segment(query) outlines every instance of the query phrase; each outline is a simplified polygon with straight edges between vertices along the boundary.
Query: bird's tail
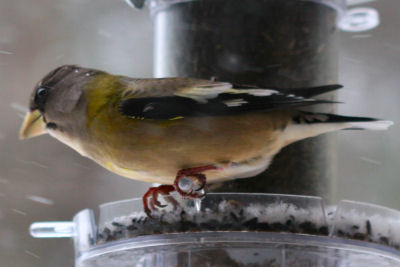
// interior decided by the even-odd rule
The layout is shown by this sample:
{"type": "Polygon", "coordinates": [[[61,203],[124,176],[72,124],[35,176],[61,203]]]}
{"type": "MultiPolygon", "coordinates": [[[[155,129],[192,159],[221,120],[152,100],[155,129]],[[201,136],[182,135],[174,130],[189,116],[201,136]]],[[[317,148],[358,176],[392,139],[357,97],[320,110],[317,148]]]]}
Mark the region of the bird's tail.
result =
{"type": "Polygon", "coordinates": [[[391,121],[378,119],[376,118],[364,117],[360,117],[344,116],[332,114],[322,113],[300,112],[297,117],[292,118],[294,122],[302,124],[324,124],[328,123],[331,124],[341,124],[342,129],[367,130],[385,130],[389,128],[394,123],[391,121]]]}
{"type": "Polygon", "coordinates": [[[392,121],[377,119],[378,118],[344,116],[332,114],[322,113],[299,112],[297,116],[293,117],[292,123],[285,129],[284,133],[286,137],[287,144],[306,138],[316,136],[325,133],[338,130],[387,130],[393,123],[392,121]]]}
{"type": "Polygon", "coordinates": [[[350,122],[348,123],[352,126],[348,128],[344,128],[344,130],[387,130],[393,123],[392,121],[384,120],[375,120],[373,121],[360,121],[350,122]]]}
{"type": "Polygon", "coordinates": [[[283,93],[289,94],[293,94],[307,98],[308,98],[322,94],[337,90],[342,88],[344,86],[337,84],[330,84],[332,85],[327,85],[312,87],[299,88],[281,89],[276,89],[279,91],[283,93]]]}

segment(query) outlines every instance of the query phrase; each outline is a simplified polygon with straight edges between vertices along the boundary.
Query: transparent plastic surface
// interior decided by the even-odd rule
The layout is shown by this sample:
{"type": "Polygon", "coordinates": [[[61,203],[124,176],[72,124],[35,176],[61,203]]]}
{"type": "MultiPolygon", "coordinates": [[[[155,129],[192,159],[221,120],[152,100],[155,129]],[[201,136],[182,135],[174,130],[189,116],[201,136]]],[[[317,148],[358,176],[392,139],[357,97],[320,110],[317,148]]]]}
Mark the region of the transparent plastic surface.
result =
{"type": "MultiPolygon", "coordinates": [[[[229,0],[163,1],[151,1],[150,7],[153,14],[155,43],[154,50],[154,77],[190,77],[226,81],[241,85],[256,85],[262,88],[297,88],[336,83],[338,55],[337,23],[344,6],[344,1],[260,0],[229,0]]],[[[327,197],[329,193],[332,161],[331,145],[324,137],[307,140],[294,144],[281,152],[274,160],[268,170],[250,179],[231,180],[214,187],[215,192],[257,192],[286,193],[302,195],[315,195],[327,197]]],[[[314,111],[330,113],[332,107],[320,105],[314,111]]],[[[326,95],[327,100],[333,100],[334,95],[326,95]]]]}
{"type": "Polygon", "coordinates": [[[75,223],[66,221],[67,222],[40,222],[31,224],[30,229],[30,233],[32,237],[37,238],[51,238],[70,237],[74,237],[75,229],[75,223]]]}
{"type": "MultiPolygon", "coordinates": [[[[70,234],[74,239],[77,266],[302,266],[400,266],[399,236],[400,222],[400,212],[371,204],[348,201],[341,201],[336,209],[326,209],[321,198],[306,196],[271,194],[257,194],[211,193],[200,201],[178,199],[180,207],[176,209],[166,208],[153,213],[154,219],[149,218],[143,213],[141,199],[122,200],[101,205],[98,224],[94,223],[92,211],[86,210],[82,211],[75,216],[74,221],[67,224],[75,230],[70,234]]],[[[52,222],[54,227],[40,223],[33,224],[31,228],[32,234],[37,233],[42,229],[56,229],[57,222],[52,222]]],[[[58,237],[66,237],[62,231],[58,237]]],[[[50,237],[56,237],[55,232],[50,237]]]]}
{"type": "Polygon", "coordinates": [[[380,19],[378,11],[373,8],[365,7],[355,8],[351,9],[346,12],[346,16],[340,20],[339,26],[342,31],[353,32],[361,32],[371,30],[377,27],[380,23],[380,19]]]}
{"type": "Polygon", "coordinates": [[[141,199],[127,200],[104,204],[100,206],[99,233],[96,246],[82,255],[78,260],[78,266],[127,266],[131,264],[138,266],[314,266],[400,266],[400,254],[394,240],[398,239],[398,235],[393,235],[400,226],[400,212],[370,204],[342,200],[336,209],[326,211],[321,198],[304,196],[271,194],[209,194],[201,201],[181,200],[178,210],[165,209],[155,213],[156,220],[147,219],[141,208],[141,199]],[[361,238],[355,229],[358,225],[358,231],[366,237],[369,230],[371,238],[361,238]],[[362,228],[369,220],[369,226],[362,228]]]}
{"type": "MultiPolygon", "coordinates": [[[[345,31],[354,32],[360,32],[370,30],[378,26],[379,24],[379,14],[375,9],[362,7],[353,9],[347,11],[345,10],[346,4],[349,6],[353,5],[357,5],[370,2],[370,0],[358,0],[354,1],[350,0],[298,0],[301,1],[305,1],[312,2],[324,5],[331,7],[335,9],[339,12],[340,22],[339,26],[341,30],[345,31]]],[[[198,1],[196,0],[148,0],[150,1],[142,0],[125,0],[127,4],[138,9],[144,8],[146,1],[150,7],[152,14],[155,14],[156,12],[166,8],[173,4],[177,4],[187,2],[198,1]]]]}
{"type": "MultiPolygon", "coordinates": [[[[166,8],[174,4],[179,4],[187,2],[200,1],[198,0],[148,0],[149,5],[153,14],[158,11],[162,9],[166,8]]],[[[299,0],[297,1],[310,2],[314,2],[320,4],[326,5],[336,9],[340,12],[341,12],[345,9],[346,0],[299,0]]],[[[143,1],[131,0],[126,0],[129,4],[137,8],[141,8],[143,5],[143,1]]]]}
{"type": "Polygon", "coordinates": [[[141,209],[141,199],[135,199],[107,204],[100,206],[99,232],[97,243],[101,243],[143,235],[165,233],[209,231],[268,231],[279,232],[284,231],[289,232],[328,235],[328,230],[322,200],[317,197],[271,194],[238,194],[226,193],[214,194],[210,193],[202,200],[183,200],[178,197],[174,198],[181,202],[176,210],[168,209],[173,205],[167,205],[167,209],[152,212],[153,219],[149,219],[141,209]]]}
{"type": "Polygon", "coordinates": [[[204,233],[189,233],[173,234],[139,237],[123,241],[102,245],[82,255],[77,261],[77,266],[85,267],[100,266],[189,266],[203,267],[208,266],[249,266],[288,267],[292,266],[305,267],[317,266],[322,267],[353,267],[357,266],[362,267],[372,266],[389,267],[400,266],[400,255],[396,252],[362,242],[341,240],[315,236],[275,233],[218,232],[206,232],[204,233]]]}
{"type": "Polygon", "coordinates": [[[381,244],[400,249],[400,212],[396,210],[391,209],[376,205],[352,201],[345,200],[340,202],[337,208],[335,219],[332,229],[331,236],[336,237],[358,239],[381,244]]]}
{"type": "MultiPolygon", "coordinates": [[[[369,2],[371,0],[361,0],[357,1],[347,0],[298,0],[301,1],[305,1],[312,2],[320,4],[331,7],[335,9],[339,12],[340,22],[339,26],[341,30],[345,31],[354,32],[360,32],[370,30],[378,26],[379,24],[379,14],[375,9],[371,8],[362,7],[348,10],[345,10],[346,4],[350,6],[353,5],[357,5],[369,2]]],[[[147,2],[150,7],[152,14],[153,14],[174,4],[178,4],[186,2],[199,1],[197,0],[149,0],[147,2]]],[[[144,7],[146,0],[124,0],[131,6],[140,9],[144,7]]]]}

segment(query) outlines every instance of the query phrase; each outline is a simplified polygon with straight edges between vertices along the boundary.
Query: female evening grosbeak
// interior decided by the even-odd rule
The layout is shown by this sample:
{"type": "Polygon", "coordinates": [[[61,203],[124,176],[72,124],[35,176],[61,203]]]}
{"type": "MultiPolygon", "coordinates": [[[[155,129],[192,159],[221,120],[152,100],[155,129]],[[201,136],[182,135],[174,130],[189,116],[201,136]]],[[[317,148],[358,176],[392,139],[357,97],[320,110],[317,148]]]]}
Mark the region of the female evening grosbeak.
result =
{"type": "MultiPolygon", "coordinates": [[[[175,190],[183,196],[192,197],[201,197],[207,179],[208,183],[238,178],[251,177],[267,169],[274,156],[284,147],[299,140],[332,131],[343,129],[365,129],[380,130],[387,129],[393,122],[370,118],[350,117],[300,111],[295,108],[322,103],[336,103],[331,101],[317,100],[308,97],[341,88],[338,84],[311,88],[295,89],[263,89],[246,86],[236,87],[229,83],[187,78],[135,79],[123,76],[112,75],[102,71],[70,65],[66,65],[51,71],[35,86],[30,102],[30,111],[26,116],[19,135],[23,139],[47,133],[111,171],[123,176],[142,181],[162,184],[162,186],[151,188],[143,197],[145,211],[149,214],[152,210],[162,206],[158,199],[158,194],[166,195],[175,190]]],[[[165,197],[171,202],[175,202],[169,197],[165,197]]]]}

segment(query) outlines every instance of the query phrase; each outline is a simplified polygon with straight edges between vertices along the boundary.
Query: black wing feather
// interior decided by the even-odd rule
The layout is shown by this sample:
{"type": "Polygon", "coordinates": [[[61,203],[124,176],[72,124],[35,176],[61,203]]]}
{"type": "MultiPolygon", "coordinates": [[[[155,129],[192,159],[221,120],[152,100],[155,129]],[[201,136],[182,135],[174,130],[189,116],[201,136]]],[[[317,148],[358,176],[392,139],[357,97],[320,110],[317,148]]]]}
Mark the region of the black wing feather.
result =
{"type": "Polygon", "coordinates": [[[190,98],[177,96],[137,98],[132,98],[122,101],[120,107],[120,111],[123,115],[136,118],[155,119],[172,119],[178,117],[218,116],[255,111],[290,108],[305,106],[322,103],[338,103],[333,101],[317,100],[276,93],[266,96],[257,96],[244,93],[223,93],[212,99],[207,99],[207,102],[202,103],[190,98]]]}
{"type": "Polygon", "coordinates": [[[123,115],[131,117],[139,118],[156,119],[170,119],[181,116],[192,116],[192,114],[196,110],[197,102],[194,100],[189,98],[174,96],[170,96],[166,97],[157,97],[137,98],[133,98],[122,101],[120,107],[120,111],[123,115]]]}

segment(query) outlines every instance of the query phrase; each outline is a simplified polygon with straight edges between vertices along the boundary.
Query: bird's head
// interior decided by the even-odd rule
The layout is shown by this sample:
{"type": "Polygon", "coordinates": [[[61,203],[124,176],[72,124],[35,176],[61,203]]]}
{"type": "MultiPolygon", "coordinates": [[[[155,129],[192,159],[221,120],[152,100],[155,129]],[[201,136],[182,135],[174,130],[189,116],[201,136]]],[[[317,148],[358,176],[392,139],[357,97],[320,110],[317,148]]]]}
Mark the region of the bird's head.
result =
{"type": "Polygon", "coordinates": [[[84,122],[85,114],[84,115],[86,104],[83,95],[88,83],[100,71],[80,67],[73,65],[65,65],[55,69],[49,73],[36,85],[30,98],[29,111],[26,115],[20,131],[20,138],[24,139],[41,135],[50,132],[63,132],[71,134],[78,127],[84,122]]]}

